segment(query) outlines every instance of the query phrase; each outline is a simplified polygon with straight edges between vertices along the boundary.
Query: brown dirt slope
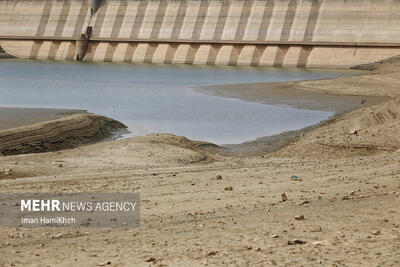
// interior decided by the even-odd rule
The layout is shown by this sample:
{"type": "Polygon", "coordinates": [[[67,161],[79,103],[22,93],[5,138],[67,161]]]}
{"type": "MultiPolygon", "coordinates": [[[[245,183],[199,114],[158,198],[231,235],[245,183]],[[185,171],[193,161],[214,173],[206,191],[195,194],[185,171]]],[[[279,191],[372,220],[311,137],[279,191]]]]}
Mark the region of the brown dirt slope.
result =
{"type": "Polygon", "coordinates": [[[35,153],[49,151],[54,151],[62,149],[71,148],[84,144],[92,143],[111,136],[113,131],[127,128],[123,124],[114,120],[105,117],[92,114],[73,114],[75,115],[66,116],[59,119],[33,124],[27,126],[9,129],[0,131],[0,153],[4,155],[11,155],[29,153],[35,153]]]}
{"type": "Polygon", "coordinates": [[[298,141],[294,142],[278,152],[281,155],[288,155],[292,154],[301,155],[309,155],[319,156],[323,155],[333,157],[337,157],[346,156],[350,154],[369,154],[377,152],[390,151],[395,151],[400,149],[400,99],[394,98],[385,103],[356,110],[335,119],[330,123],[308,133],[298,141]]]}

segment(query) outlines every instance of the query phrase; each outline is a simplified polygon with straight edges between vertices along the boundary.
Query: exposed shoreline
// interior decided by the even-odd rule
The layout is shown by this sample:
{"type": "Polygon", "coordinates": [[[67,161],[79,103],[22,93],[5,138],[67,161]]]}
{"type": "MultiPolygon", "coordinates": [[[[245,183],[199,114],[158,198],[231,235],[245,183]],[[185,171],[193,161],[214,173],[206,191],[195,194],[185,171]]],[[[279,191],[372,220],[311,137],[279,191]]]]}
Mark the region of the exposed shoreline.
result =
{"type": "Polygon", "coordinates": [[[365,106],[338,116],[331,121],[306,133],[275,152],[232,157],[213,152],[210,146],[173,135],[157,134],[94,144],[56,152],[0,157],[0,166],[7,171],[0,174],[0,192],[139,192],[141,196],[141,227],[133,229],[112,229],[68,227],[30,228],[0,227],[0,233],[4,238],[0,240],[0,264],[30,266],[33,260],[40,265],[58,265],[62,266],[81,265],[102,266],[107,264],[145,266],[154,263],[171,266],[230,265],[256,266],[263,264],[282,266],[369,266],[398,266],[400,242],[400,171],[399,167],[400,151],[400,71],[392,73],[372,73],[368,75],[328,80],[299,82],[301,86],[332,93],[344,92],[353,95],[368,95],[389,96],[390,100],[371,106],[365,106]],[[288,199],[283,201],[283,193],[288,199]]]}
{"type": "MultiPolygon", "coordinates": [[[[255,83],[232,84],[213,86],[207,86],[195,87],[196,91],[207,94],[221,97],[236,98],[251,102],[274,105],[284,105],[299,109],[303,109],[334,112],[337,115],[343,114],[361,107],[373,105],[380,103],[388,99],[388,96],[383,96],[365,95],[360,92],[352,94],[343,94],[339,93],[323,92],[315,90],[310,90],[306,87],[301,86],[303,82],[317,83],[323,81],[332,83],[341,78],[333,78],[329,79],[309,80],[288,82],[255,83]],[[360,103],[364,100],[364,103],[360,103]]],[[[349,77],[357,77],[358,75],[349,77]]]]}
{"type": "MultiPolygon", "coordinates": [[[[310,90],[306,87],[302,86],[302,82],[318,83],[323,82],[334,83],[338,78],[327,79],[287,82],[259,83],[253,83],[196,87],[195,90],[206,94],[222,97],[237,98],[247,101],[273,105],[284,105],[299,109],[317,110],[335,112],[330,118],[319,123],[296,130],[288,131],[270,136],[262,136],[254,140],[238,144],[228,144],[220,147],[218,152],[228,155],[235,155],[240,154],[245,155],[256,154],[275,151],[283,147],[306,133],[323,125],[328,124],[339,116],[355,110],[385,102],[389,100],[388,96],[363,95],[359,92],[346,94],[342,94],[310,90]]],[[[358,75],[350,77],[357,77],[358,75]]]]}
{"type": "MultiPolygon", "coordinates": [[[[4,110],[13,114],[8,116],[23,117],[19,121],[20,125],[10,124],[8,126],[14,125],[14,127],[0,129],[0,154],[5,155],[12,155],[56,151],[64,149],[74,148],[86,144],[91,144],[111,137],[117,132],[126,131],[126,126],[119,122],[109,118],[81,111],[65,110],[33,109],[0,109],[0,114],[4,114],[4,110]]],[[[7,124],[3,124],[4,128],[7,124]]]]}
{"type": "MultiPolygon", "coordinates": [[[[381,103],[388,100],[388,96],[372,95],[362,95],[361,92],[348,92],[344,94],[327,91],[319,91],[311,89],[314,84],[324,83],[331,84],[336,82],[341,79],[369,76],[372,73],[368,73],[349,77],[315,80],[311,80],[288,82],[233,84],[214,86],[207,86],[195,87],[194,89],[202,93],[223,97],[236,98],[251,102],[274,105],[285,105],[300,109],[330,111],[335,113],[332,117],[319,123],[296,130],[283,132],[272,136],[261,136],[257,139],[242,143],[219,146],[211,144],[206,148],[212,152],[227,155],[249,155],[275,151],[283,147],[306,133],[323,125],[328,124],[338,116],[357,109],[381,103]],[[304,86],[303,83],[309,83],[312,85],[304,86]],[[363,104],[359,103],[363,100],[363,104]]],[[[35,108],[0,108],[0,131],[3,130],[18,127],[28,127],[32,124],[40,122],[44,123],[70,115],[77,114],[86,114],[84,110],[57,109],[35,108]]],[[[110,137],[109,132],[101,138],[97,137],[91,141],[87,140],[79,144],[89,144],[110,137]]],[[[55,147],[43,147],[39,152],[55,151],[55,147]]],[[[65,145],[60,147],[70,148],[78,146],[77,144],[66,145],[67,140],[64,140],[65,145]]],[[[75,138],[82,138],[75,133],[75,138]]],[[[48,142],[48,140],[42,139],[41,142],[48,142]]]]}
{"type": "Polygon", "coordinates": [[[65,109],[35,108],[13,107],[0,107],[0,130],[3,130],[12,128],[25,126],[36,123],[48,121],[56,119],[69,115],[78,114],[83,114],[87,112],[84,110],[65,109]]]}

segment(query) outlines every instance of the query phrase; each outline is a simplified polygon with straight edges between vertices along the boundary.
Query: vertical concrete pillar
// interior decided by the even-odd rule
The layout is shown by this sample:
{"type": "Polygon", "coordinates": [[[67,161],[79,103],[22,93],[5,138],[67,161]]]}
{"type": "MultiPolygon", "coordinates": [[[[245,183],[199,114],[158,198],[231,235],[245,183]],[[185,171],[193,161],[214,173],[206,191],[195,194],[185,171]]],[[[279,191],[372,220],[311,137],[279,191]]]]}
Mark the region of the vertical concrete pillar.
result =
{"type": "Polygon", "coordinates": [[[78,61],[82,61],[86,54],[88,48],[89,42],[92,32],[92,27],[90,26],[88,26],[85,32],[83,32],[78,40],[76,40],[76,50],[75,59],[78,61]]]}
{"type": "Polygon", "coordinates": [[[82,61],[87,51],[89,41],[88,40],[88,39],[84,33],[82,33],[80,37],[76,42],[76,52],[75,59],[78,61],[82,61]]]}
{"type": "Polygon", "coordinates": [[[102,0],[90,0],[90,7],[91,15],[93,16],[97,11],[100,7],[102,2],[102,0]]]}

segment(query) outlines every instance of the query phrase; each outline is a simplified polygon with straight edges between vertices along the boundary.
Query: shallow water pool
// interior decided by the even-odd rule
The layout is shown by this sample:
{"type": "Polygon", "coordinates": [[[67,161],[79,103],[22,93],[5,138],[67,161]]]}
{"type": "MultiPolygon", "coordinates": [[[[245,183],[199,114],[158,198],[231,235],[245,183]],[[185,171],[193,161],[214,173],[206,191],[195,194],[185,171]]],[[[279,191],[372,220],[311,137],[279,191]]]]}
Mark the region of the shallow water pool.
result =
{"type": "Polygon", "coordinates": [[[298,129],[315,124],[330,117],[332,112],[296,109],[286,106],[268,105],[229,98],[206,95],[191,89],[195,86],[259,82],[273,82],[325,78],[352,75],[348,72],[335,70],[318,70],[242,67],[222,67],[210,66],[135,64],[46,62],[35,61],[4,60],[0,62],[0,106],[11,107],[44,107],[78,109],[83,109],[121,121],[129,127],[129,137],[151,133],[171,133],[185,136],[191,139],[223,144],[241,143],[261,137],[280,133],[285,131],[298,129]]]}

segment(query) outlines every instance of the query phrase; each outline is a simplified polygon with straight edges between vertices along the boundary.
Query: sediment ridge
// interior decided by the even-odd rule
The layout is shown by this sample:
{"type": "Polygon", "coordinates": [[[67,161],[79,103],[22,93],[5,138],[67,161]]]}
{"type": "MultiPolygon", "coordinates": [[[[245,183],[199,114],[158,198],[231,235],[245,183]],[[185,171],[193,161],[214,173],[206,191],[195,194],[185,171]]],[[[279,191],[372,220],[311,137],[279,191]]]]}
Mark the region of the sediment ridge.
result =
{"type": "Polygon", "coordinates": [[[0,153],[3,155],[10,155],[45,152],[77,147],[84,144],[88,144],[96,142],[112,136],[115,131],[126,129],[126,126],[119,122],[109,118],[87,113],[85,114],[76,114],[63,117],[58,119],[29,125],[21,127],[13,128],[0,131],[0,153]]]}

